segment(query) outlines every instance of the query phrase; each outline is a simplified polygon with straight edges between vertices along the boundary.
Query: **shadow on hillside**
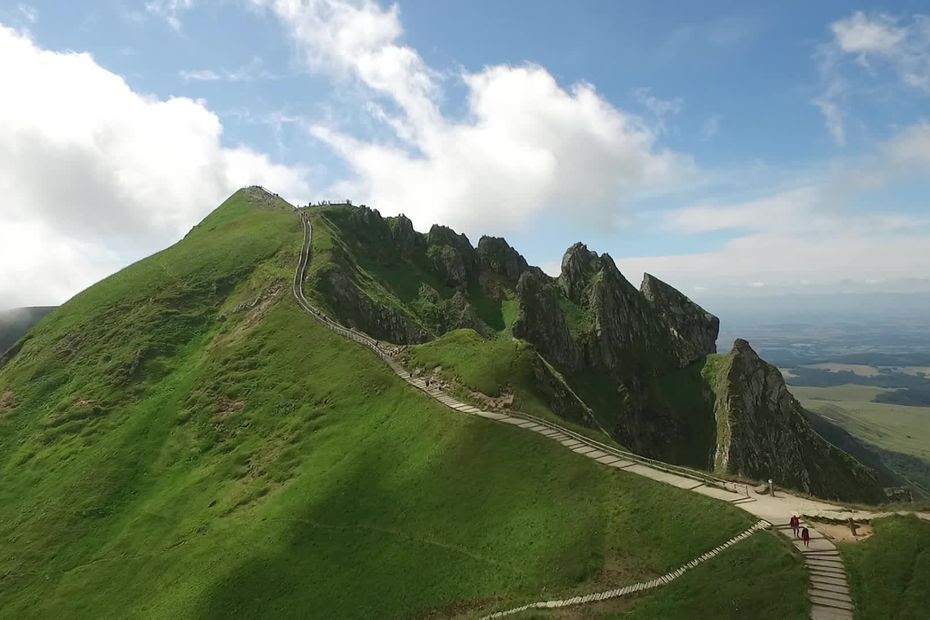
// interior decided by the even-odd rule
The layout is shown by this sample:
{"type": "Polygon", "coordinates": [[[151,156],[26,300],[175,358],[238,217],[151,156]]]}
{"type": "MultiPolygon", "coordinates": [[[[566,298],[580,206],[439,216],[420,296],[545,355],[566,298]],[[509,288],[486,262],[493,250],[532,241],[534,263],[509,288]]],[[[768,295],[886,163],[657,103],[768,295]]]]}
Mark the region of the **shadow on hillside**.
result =
{"type": "Polygon", "coordinates": [[[294,517],[276,553],[252,556],[217,576],[214,587],[206,592],[196,615],[211,617],[307,617],[387,617],[415,615],[431,609],[442,615],[466,611],[471,602],[508,592],[534,594],[549,586],[563,586],[586,579],[601,568],[602,558],[589,550],[603,548],[601,527],[593,523],[559,530],[551,541],[553,526],[566,519],[557,506],[547,502],[545,471],[515,486],[510,479],[526,474],[494,460],[504,454],[516,464],[529,458],[535,442],[511,442],[511,455],[501,451],[502,434],[521,433],[519,429],[495,428],[465,420],[447,427],[431,446],[425,438],[387,436],[386,442],[406,443],[411,458],[401,464],[390,459],[402,446],[385,447],[374,435],[347,458],[354,464],[330,475],[329,490],[294,517]],[[455,608],[436,609],[451,603],[455,608]]]}

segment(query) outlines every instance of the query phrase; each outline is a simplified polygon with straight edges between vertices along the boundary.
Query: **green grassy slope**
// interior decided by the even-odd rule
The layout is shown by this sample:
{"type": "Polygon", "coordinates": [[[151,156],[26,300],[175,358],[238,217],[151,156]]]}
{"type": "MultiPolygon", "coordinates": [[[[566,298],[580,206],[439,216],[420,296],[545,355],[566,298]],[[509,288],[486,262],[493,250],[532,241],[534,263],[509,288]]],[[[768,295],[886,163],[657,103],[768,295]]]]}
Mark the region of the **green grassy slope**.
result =
{"type": "Polygon", "coordinates": [[[285,204],[256,209],[240,191],[181,242],[92,287],[49,316],[0,374],[0,617],[393,617],[464,611],[655,576],[702,553],[747,527],[751,518],[736,508],[601,466],[526,431],[453,413],[408,387],[367,351],[325,330],[297,308],[288,291],[300,244],[301,226],[285,204]]]}
{"type": "MultiPolygon", "coordinates": [[[[444,246],[427,246],[425,236],[419,237],[409,256],[403,255],[391,237],[392,220],[380,218],[356,207],[329,206],[312,209],[311,214],[314,231],[314,255],[308,269],[308,282],[312,285],[311,297],[318,306],[381,337],[387,335],[377,333],[378,326],[372,322],[372,311],[365,306],[371,305],[395,314],[427,334],[438,335],[450,329],[450,322],[455,311],[452,301],[455,291],[437,273],[434,253],[448,248],[444,246]],[[339,281],[340,288],[353,288],[352,295],[363,298],[367,304],[347,303],[344,297],[346,290],[332,290],[333,284],[327,281],[326,271],[337,270],[347,278],[339,281]],[[336,308],[332,307],[336,299],[341,299],[336,308]]],[[[516,317],[516,304],[512,288],[508,283],[496,281],[496,296],[489,296],[479,282],[477,275],[473,274],[464,290],[465,297],[488,334],[509,336],[511,326],[516,317]]]]}
{"type": "Polygon", "coordinates": [[[449,332],[428,343],[412,347],[408,350],[406,364],[410,368],[429,372],[439,368],[442,377],[452,382],[451,390],[468,400],[473,392],[497,398],[506,392],[513,395],[511,408],[563,424],[567,423],[576,430],[606,442],[613,442],[604,432],[596,428],[591,412],[572,390],[561,375],[539,355],[531,345],[521,340],[500,338],[487,340],[469,328],[449,332]]]}
{"type": "Polygon", "coordinates": [[[870,386],[844,385],[831,387],[809,387],[791,386],[791,391],[805,407],[830,419],[852,434],[884,449],[914,456],[930,463],[930,408],[873,402],[873,398],[883,390],[870,386]]]}
{"type": "Polygon", "coordinates": [[[874,533],[867,541],[852,543],[838,543],[849,575],[851,591],[857,610],[857,618],[870,619],[896,618],[917,620],[926,618],[930,609],[930,523],[912,517],[895,516],[873,521],[874,533]]]}
{"type": "Polygon", "coordinates": [[[637,604],[633,612],[615,617],[639,620],[654,619],[659,620],[705,618],[805,619],[809,617],[809,603],[806,596],[807,575],[790,544],[782,537],[772,532],[762,532],[681,577],[665,589],[650,594],[637,604]]]}

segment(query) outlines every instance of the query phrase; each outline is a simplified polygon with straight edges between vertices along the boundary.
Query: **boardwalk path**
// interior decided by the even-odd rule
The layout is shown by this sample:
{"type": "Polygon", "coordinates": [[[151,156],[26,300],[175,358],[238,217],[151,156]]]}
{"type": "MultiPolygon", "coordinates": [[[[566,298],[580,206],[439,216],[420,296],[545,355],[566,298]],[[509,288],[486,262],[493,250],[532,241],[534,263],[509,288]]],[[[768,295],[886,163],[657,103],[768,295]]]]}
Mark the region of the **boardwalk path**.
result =
{"type": "MultiPolygon", "coordinates": [[[[764,525],[785,523],[792,514],[822,517],[836,520],[876,518],[890,514],[850,510],[828,503],[780,492],[776,497],[753,495],[746,485],[714,477],[707,473],[663,463],[595,440],[561,425],[521,412],[500,413],[483,410],[457,400],[419,378],[413,377],[389,355],[382,343],[356,330],[347,328],[314,309],[305,298],[302,287],[310,252],[312,230],[308,215],[302,210],[299,214],[304,227],[304,241],[292,288],[297,303],[308,313],[329,329],[366,347],[376,354],[404,381],[450,408],[462,413],[517,426],[539,434],[606,466],[620,469],[736,505],[760,519],[756,526],[728,542],[726,546],[738,542],[764,525]]],[[[809,597],[811,602],[811,618],[818,620],[851,620],[853,607],[848,588],[846,573],[840,556],[832,542],[817,532],[809,523],[805,523],[813,535],[810,548],[802,548],[799,541],[793,541],[803,555],[810,577],[809,597]]],[[[698,559],[655,581],[562,601],[550,601],[537,603],[504,613],[512,613],[533,607],[558,607],[602,600],[663,585],[699,563],[698,559]]],[[[793,539],[791,531],[785,524],[776,528],[784,535],[793,539]]],[[[915,513],[921,518],[930,519],[927,513],[915,513]]],[[[714,555],[723,549],[719,548],[710,552],[714,555]]]]}

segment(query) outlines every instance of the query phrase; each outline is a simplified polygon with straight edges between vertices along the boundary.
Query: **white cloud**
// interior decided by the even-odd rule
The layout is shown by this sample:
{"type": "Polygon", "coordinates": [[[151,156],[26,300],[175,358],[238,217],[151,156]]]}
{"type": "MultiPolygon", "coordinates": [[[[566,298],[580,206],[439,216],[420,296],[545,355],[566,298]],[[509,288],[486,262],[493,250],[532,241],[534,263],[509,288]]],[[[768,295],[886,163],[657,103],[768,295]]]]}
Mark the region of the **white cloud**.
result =
{"type": "Polygon", "coordinates": [[[245,148],[225,148],[221,143],[222,125],[203,103],[185,98],[159,99],[134,92],[122,78],[98,66],[89,54],[52,52],[38,48],[27,36],[0,25],[0,81],[8,87],[0,101],[0,183],[3,230],[0,257],[5,273],[0,280],[0,305],[54,303],[115,269],[173,241],[238,187],[259,182],[286,196],[305,198],[309,191],[300,171],[271,163],[266,156],[245,148]],[[59,269],[46,269],[52,259],[68,262],[59,269]]]}
{"type": "Polygon", "coordinates": [[[825,84],[824,93],[812,100],[823,115],[829,131],[835,142],[841,145],[846,143],[846,102],[864,70],[866,80],[870,82],[884,79],[885,73],[890,74],[892,83],[888,87],[897,87],[924,95],[930,94],[930,16],[917,14],[908,21],[882,13],[868,14],[858,11],[831,24],[832,40],[818,48],[817,55],[819,69],[825,84]],[[858,69],[853,80],[853,68],[858,69]]]}
{"type": "Polygon", "coordinates": [[[833,76],[824,94],[814,99],[813,102],[819,109],[824,118],[828,131],[836,144],[844,146],[846,142],[845,114],[842,102],[845,90],[843,82],[833,76]]]}
{"type": "Polygon", "coordinates": [[[145,10],[149,13],[155,15],[164,19],[173,30],[180,31],[181,28],[180,13],[191,9],[193,5],[193,0],[151,0],[145,3],[145,10]]]}
{"type": "Polygon", "coordinates": [[[357,174],[355,179],[338,187],[339,194],[350,193],[386,212],[405,212],[420,229],[438,221],[472,232],[513,229],[526,219],[560,211],[594,226],[613,226],[624,214],[624,206],[639,191],[673,184],[694,167],[688,158],[656,148],[656,133],[636,117],[619,110],[600,97],[592,85],[583,82],[564,89],[544,68],[537,66],[494,66],[460,76],[468,92],[466,118],[452,119],[441,114],[442,80],[413,49],[400,43],[402,28],[396,4],[385,10],[372,2],[351,3],[340,0],[269,0],[265,2],[285,24],[309,68],[353,81],[388,104],[368,106],[374,118],[382,120],[394,135],[391,143],[373,142],[343,132],[330,124],[312,127],[312,134],[335,149],[357,174]]]}
{"type": "Polygon", "coordinates": [[[912,172],[923,173],[930,173],[930,124],[923,122],[906,128],[893,137],[883,148],[884,159],[889,162],[889,168],[900,175],[912,172]]]}
{"type": "Polygon", "coordinates": [[[707,118],[702,125],[700,133],[702,139],[709,140],[715,137],[719,132],[721,122],[723,119],[722,115],[714,115],[707,118]]]}
{"type": "Polygon", "coordinates": [[[640,87],[633,90],[633,94],[636,101],[646,109],[655,121],[656,126],[660,131],[665,131],[665,119],[671,116],[675,116],[681,113],[684,108],[684,103],[682,99],[678,97],[671,99],[663,99],[653,94],[650,88],[644,87],[640,87]]]}
{"type": "Polygon", "coordinates": [[[183,70],[179,71],[179,76],[186,81],[219,81],[223,79],[223,76],[213,70],[205,69],[198,70],[183,70]]]}
{"type": "Polygon", "coordinates": [[[37,23],[39,14],[37,9],[33,6],[23,3],[17,4],[17,9],[22,17],[29,23],[32,24],[37,23]]]}
{"type": "Polygon", "coordinates": [[[686,235],[728,232],[735,236],[715,250],[688,255],[628,258],[618,261],[631,280],[644,270],[686,290],[699,284],[712,293],[735,293],[747,287],[786,292],[797,290],[799,285],[829,293],[861,285],[895,287],[906,281],[930,283],[930,202],[907,213],[888,209],[879,203],[865,210],[861,204],[868,191],[882,189],[903,178],[926,179],[930,174],[930,125],[917,123],[904,129],[876,149],[872,157],[837,166],[796,186],[758,199],[734,204],[706,203],[671,211],[664,220],[667,230],[686,235]]]}
{"type": "Polygon", "coordinates": [[[439,114],[434,100],[438,92],[434,72],[428,68],[415,50],[397,43],[402,33],[397,4],[386,10],[370,0],[355,2],[339,0],[268,0],[275,13],[285,24],[311,70],[329,72],[342,77],[356,78],[377,93],[388,96],[402,108],[409,124],[397,126],[406,137],[413,137],[417,128],[437,122],[439,114]]]}
{"type": "Polygon", "coordinates": [[[236,82],[249,82],[260,79],[276,79],[278,76],[267,69],[261,57],[255,56],[247,63],[233,70],[225,70],[215,71],[210,69],[184,70],[179,71],[179,76],[186,81],[213,81],[236,82]]]}
{"type": "Polygon", "coordinates": [[[726,243],[718,250],[687,255],[633,258],[627,258],[617,262],[631,281],[641,272],[649,272],[684,290],[699,282],[706,287],[707,294],[725,294],[739,291],[741,282],[763,283],[766,288],[781,292],[795,292],[799,281],[809,288],[814,287],[825,293],[835,292],[872,281],[892,284],[930,275],[930,254],[925,250],[930,244],[930,234],[862,235],[841,232],[831,235],[793,235],[764,232],[740,237],[726,243]]]}
{"type": "Polygon", "coordinates": [[[666,220],[667,227],[674,231],[690,233],[703,233],[727,230],[757,230],[774,226],[792,225],[799,215],[807,212],[816,198],[816,192],[811,188],[804,187],[791,190],[758,200],[734,205],[699,205],[672,211],[666,220]]]}
{"type": "Polygon", "coordinates": [[[840,48],[845,52],[857,54],[868,53],[891,53],[906,37],[905,31],[897,26],[895,20],[889,16],[880,14],[872,16],[866,16],[862,11],[858,11],[851,16],[831,24],[831,29],[840,48]]]}

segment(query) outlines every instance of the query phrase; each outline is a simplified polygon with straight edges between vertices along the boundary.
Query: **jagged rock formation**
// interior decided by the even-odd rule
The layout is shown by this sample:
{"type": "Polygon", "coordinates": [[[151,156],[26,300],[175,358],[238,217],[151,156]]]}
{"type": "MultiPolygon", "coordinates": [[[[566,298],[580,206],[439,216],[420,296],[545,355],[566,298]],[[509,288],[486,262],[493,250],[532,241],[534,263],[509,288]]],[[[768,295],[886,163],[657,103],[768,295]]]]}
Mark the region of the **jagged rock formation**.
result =
{"type": "Polygon", "coordinates": [[[718,428],[714,467],[720,471],[757,479],[772,479],[783,485],[830,499],[850,499],[864,501],[881,501],[884,495],[873,473],[815,433],[806,420],[803,409],[787,389],[780,370],[760,359],[746,340],[737,339],[714,388],[717,396],[714,410],[718,428]]]}
{"type": "Polygon", "coordinates": [[[534,273],[527,271],[521,275],[516,288],[516,293],[519,301],[517,318],[512,327],[513,335],[534,344],[544,357],[561,368],[571,371],[579,368],[580,358],[580,349],[570,333],[559,302],[557,289],[548,282],[545,275],[534,273]]]}
{"type": "Polygon", "coordinates": [[[605,430],[626,447],[653,458],[757,478],[775,478],[780,484],[830,497],[874,499],[875,482],[858,462],[821,439],[808,425],[777,370],[758,359],[746,343],[739,343],[731,356],[715,356],[719,320],[671,286],[646,273],[639,290],[625,278],[609,255],[594,253],[581,243],[573,244],[563,256],[560,275],[556,279],[533,267],[502,238],[482,237],[475,248],[466,237],[445,226],[433,225],[427,234],[417,232],[405,216],[384,218],[376,211],[362,207],[334,206],[318,210],[313,218],[325,251],[314,253],[307,286],[318,303],[346,323],[384,340],[399,344],[423,343],[455,329],[468,328],[487,338],[511,336],[528,342],[564,381],[567,391],[557,398],[558,390],[546,390],[550,411],[605,430]],[[590,414],[579,416],[572,400],[577,399],[590,414]],[[725,366],[727,370],[711,377],[712,369],[725,366]]]}
{"type": "Polygon", "coordinates": [[[387,219],[390,230],[392,239],[400,255],[406,259],[410,259],[414,257],[417,245],[417,236],[412,224],[411,220],[402,214],[396,217],[387,219]]]}
{"type": "Polygon", "coordinates": [[[502,238],[497,237],[481,236],[477,248],[478,260],[482,270],[488,271],[497,275],[510,283],[516,282],[524,272],[530,271],[530,267],[522,256],[502,238]]]}
{"type": "Polygon", "coordinates": [[[447,286],[454,288],[461,288],[467,286],[475,271],[477,255],[473,247],[465,235],[456,233],[446,226],[433,225],[427,236],[427,256],[435,271],[444,279],[447,286]]]}
{"type": "Polygon", "coordinates": [[[677,290],[646,272],[639,290],[655,313],[663,319],[675,344],[673,350],[679,354],[679,363],[686,365],[695,361],[708,353],[716,352],[716,341],[719,330],[719,318],[705,311],[677,290]]]}

